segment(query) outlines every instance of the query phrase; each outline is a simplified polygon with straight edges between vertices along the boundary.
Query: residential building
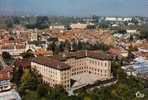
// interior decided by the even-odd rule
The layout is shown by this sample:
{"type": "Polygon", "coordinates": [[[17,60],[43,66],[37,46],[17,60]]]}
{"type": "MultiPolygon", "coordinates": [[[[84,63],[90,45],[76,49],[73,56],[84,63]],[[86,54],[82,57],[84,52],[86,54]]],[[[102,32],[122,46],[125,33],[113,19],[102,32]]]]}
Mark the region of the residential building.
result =
{"type": "Polygon", "coordinates": [[[72,29],[86,29],[88,25],[86,24],[78,23],[76,24],[72,24],[70,25],[72,29]]]}
{"type": "Polygon", "coordinates": [[[133,75],[134,76],[147,74],[148,72],[148,60],[146,58],[142,57],[139,57],[133,60],[135,61],[133,62],[129,65],[124,66],[121,68],[125,70],[124,71],[128,74],[126,75],[133,75]]]}
{"type": "Polygon", "coordinates": [[[2,52],[8,52],[13,56],[18,56],[22,53],[26,51],[26,44],[24,43],[9,43],[5,44],[0,47],[1,49],[0,54],[2,54],[2,52]]]}
{"type": "Polygon", "coordinates": [[[50,26],[50,29],[55,29],[64,30],[65,28],[65,26],[63,25],[53,25],[55,26],[50,26]]]}
{"type": "Polygon", "coordinates": [[[32,32],[30,37],[30,41],[37,41],[38,39],[38,33],[36,32],[32,32]]]}
{"type": "Polygon", "coordinates": [[[53,51],[52,50],[48,50],[48,52],[46,49],[40,48],[38,49],[36,49],[34,53],[36,57],[37,56],[53,56],[53,51]]]}
{"type": "Polygon", "coordinates": [[[40,48],[47,49],[48,45],[46,42],[47,41],[28,41],[26,45],[26,48],[27,50],[30,49],[33,51],[35,51],[35,50],[40,48]]]}
{"type": "Polygon", "coordinates": [[[11,89],[11,85],[10,81],[11,75],[11,71],[10,71],[8,67],[8,69],[6,68],[1,70],[0,71],[0,92],[3,91],[5,91],[11,89]]]}
{"type": "Polygon", "coordinates": [[[128,57],[128,51],[122,48],[110,48],[108,51],[109,55],[110,53],[113,58],[120,57],[128,57]]]}

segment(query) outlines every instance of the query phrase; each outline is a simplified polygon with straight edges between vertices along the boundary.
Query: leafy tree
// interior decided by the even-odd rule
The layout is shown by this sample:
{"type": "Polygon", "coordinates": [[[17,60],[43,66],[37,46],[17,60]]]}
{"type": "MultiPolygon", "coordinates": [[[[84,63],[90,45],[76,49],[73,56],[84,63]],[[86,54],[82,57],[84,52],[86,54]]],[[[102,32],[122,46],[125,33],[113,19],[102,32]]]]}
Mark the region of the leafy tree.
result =
{"type": "Polygon", "coordinates": [[[31,58],[35,57],[32,51],[33,50],[26,50],[28,51],[21,54],[23,58],[31,58]]]}
{"type": "Polygon", "coordinates": [[[142,31],[140,35],[140,39],[147,39],[148,41],[148,31],[142,31]]]}
{"type": "Polygon", "coordinates": [[[19,87],[19,90],[21,94],[25,93],[27,89],[28,90],[29,90],[33,91],[37,89],[38,85],[39,83],[40,85],[40,75],[39,77],[38,73],[35,72],[30,70],[31,69],[25,69],[23,74],[21,78],[21,83],[19,87]]]}
{"type": "Polygon", "coordinates": [[[5,59],[10,60],[12,57],[9,52],[2,52],[2,56],[4,60],[5,59]]]}
{"type": "Polygon", "coordinates": [[[30,71],[27,69],[26,69],[23,74],[21,78],[21,83],[19,87],[19,90],[21,94],[25,93],[26,89],[27,89],[31,88],[29,86],[29,82],[31,79],[30,71]]]}
{"type": "Polygon", "coordinates": [[[109,23],[104,21],[105,22],[101,22],[99,25],[100,28],[108,28],[109,27],[109,23]]]}
{"type": "Polygon", "coordinates": [[[36,24],[26,24],[25,27],[29,29],[35,29],[36,28],[36,24]]]}
{"type": "Polygon", "coordinates": [[[85,95],[84,100],[92,100],[91,97],[87,96],[86,97],[85,95]]]}
{"type": "Polygon", "coordinates": [[[18,24],[19,26],[20,22],[20,17],[14,17],[13,20],[14,24],[18,24]]]}
{"type": "Polygon", "coordinates": [[[126,30],[120,29],[116,32],[122,34],[126,34],[127,33],[126,30]]]}
{"type": "Polygon", "coordinates": [[[14,59],[13,58],[10,54],[9,52],[2,52],[2,57],[4,61],[7,65],[11,65],[14,59]]]}
{"type": "Polygon", "coordinates": [[[43,84],[39,84],[37,90],[38,95],[39,93],[39,97],[42,97],[47,96],[49,88],[47,88],[49,87],[43,84]]]}
{"type": "Polygon", "coordinates": [[[87,29],[95,29],[97,27],[94,25],[89,25],[88,24],[87,29]]]}
{"type": "Polygon", "coordinates": [[[16,66],[13,73],[12,82],[14,82],[18,87],[21,81],[21,78],[23,74],[23,70],[21,69],[17,66],[17,68],[16,66]]]}
{"type": "Polygon", "coordinates": [[[9,28],[13,28],[14,25],[13,20],[10,19],[6,21],[6,26],[9,28]]]}
{"type": "Polygon", "coordinates": [[[117,61],[112,61],[111,65],[112,67],[111,66],[111,70],[113,74],[113,76],[115,76],[116,78],[117,74],[117,73],[121,66],[118,62],[117,64],[117,61]]]}
{"type": "Polygon", "coordinates": [[[40,99],[36,91],[27,91],[25,95],[23,97],[22,95],[22,100],[41,100],[41,97],[40,99]]]}
{"type": "Polygon", "coordinates": [[[48,17],[44,16],[38,16],[37,19],[36,26],[38,29],[42,29],[50,27],[49,26],[49,22],[48,17]]]}

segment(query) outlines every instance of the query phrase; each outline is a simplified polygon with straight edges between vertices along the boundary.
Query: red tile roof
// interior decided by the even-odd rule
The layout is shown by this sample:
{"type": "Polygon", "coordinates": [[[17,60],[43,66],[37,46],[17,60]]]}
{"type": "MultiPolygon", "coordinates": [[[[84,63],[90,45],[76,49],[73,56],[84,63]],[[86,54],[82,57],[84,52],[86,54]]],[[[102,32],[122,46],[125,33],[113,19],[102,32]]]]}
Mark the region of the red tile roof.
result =
{"type": "Polygon", "coordinates": [[[16,47],[16,49],[25,49],[26,45],[25,47],[25,44],[17,44],[16,47]]]}
{"type": "Polygon", "coordinates": [[[3,80],[9,80],[10,79],[10,75],[13,70],[11,67],[7,67],[1,70],[0,71],[0,81],[3,80]]]}
{"type": "Polygon", "coordinates": [[[108,50],[108,53],[116,55],[119,55],[121,52],[122,51],[118,48],[112,48],[108,50]]]}
{"type": "Polygon", "coordinates": [[[35,58],[32,62],[39,63],[37,64],[45,65],[45,66],[53,68],[59,70],[65,70],[70,68],[72,67],[56,59],[54,59],[46,57],[39,57],[35,58]]]}

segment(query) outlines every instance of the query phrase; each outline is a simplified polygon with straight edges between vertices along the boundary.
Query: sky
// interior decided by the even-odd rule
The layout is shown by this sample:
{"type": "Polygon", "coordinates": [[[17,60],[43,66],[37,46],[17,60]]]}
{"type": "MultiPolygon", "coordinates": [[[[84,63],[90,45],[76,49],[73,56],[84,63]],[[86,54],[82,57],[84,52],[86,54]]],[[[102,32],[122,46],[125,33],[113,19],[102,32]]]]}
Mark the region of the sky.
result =
{"type": "Polygon", "coordinates": [[[93,15],[102,16],[148,16],[148,0],[0,0],[0,15],[40,15],[59,16],[89,16],[93,15]]]}

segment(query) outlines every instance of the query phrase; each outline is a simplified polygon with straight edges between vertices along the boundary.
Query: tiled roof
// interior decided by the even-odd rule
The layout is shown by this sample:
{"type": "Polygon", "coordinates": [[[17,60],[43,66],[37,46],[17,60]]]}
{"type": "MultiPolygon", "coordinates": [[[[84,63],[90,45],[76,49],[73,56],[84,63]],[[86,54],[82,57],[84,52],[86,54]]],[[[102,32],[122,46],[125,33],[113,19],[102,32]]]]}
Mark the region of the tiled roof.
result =
{"type": "Polygon", "coordinates": [[[11,67],[7,67],[1,70],[0,71],[0,81],[3,80],[9,80],[10,78],[10,73],[11,73],[13,69],[11,67]]]}
{"type": "Polygon", "coordinates": [[[126,52],[128,52],[122,48],[112,48],[108,50],[108,52],[109,54],[119,56],[121,53],[126,52]]]}
{"type": "Polygon", "coordinates": [[[26,68],[30,68],[31,66],[31,60],[29,59],[16,59],[16,62],[15,60],[14,65],[19,67],[26,68]]]}
{"type": "Polygon", "coordinates": [[[26,46],[23,44],[17,44],[16,47],[16,49],[25,49],[26,46]]]}
{"type": "Polygon", "coordinates": [[[2,45],[1,49],[14,49],[14,45],[10,44],[11,45],[2,45]]]}
{"type": "Polygon", "coordinates": [[[47,57],[39,57],[35,58],[32,62],[39,63],[37,64],[45,65],[45,66],[53,68],[59,70],[65,70],[70,68],[70,66],[56,59],[52,59],[47,57]]]}
{"type": "Polygon", "coordinates": [[[87,57],[92,58],[103,60],[110,60],[111,58],[109,55],[102,51],[92,51],[82,50],[80,51],[75,52],[71,52],[67,55],[67,59],[70,58],[77,58],[75,59],[83,58],[87,57]]]}

